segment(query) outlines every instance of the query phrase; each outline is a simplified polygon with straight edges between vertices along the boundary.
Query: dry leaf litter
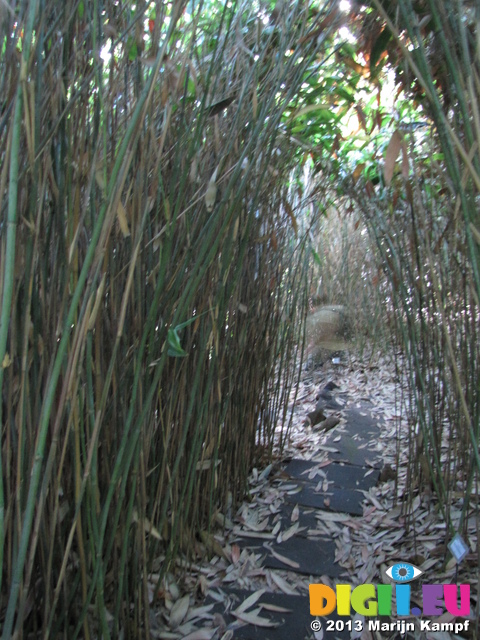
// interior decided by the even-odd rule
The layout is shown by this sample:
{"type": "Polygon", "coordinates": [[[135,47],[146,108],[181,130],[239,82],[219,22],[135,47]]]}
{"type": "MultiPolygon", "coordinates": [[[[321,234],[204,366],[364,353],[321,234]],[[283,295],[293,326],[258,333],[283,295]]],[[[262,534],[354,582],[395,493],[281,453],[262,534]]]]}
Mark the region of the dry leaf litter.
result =
{"type": "MultiPolygon", "coordinates": [[[[331,443],[341,441],[346,407],[370,405],[369,413],[382,423],[381,435],[368,446],[382,457],[383,469],[379,484],[365,493],[363,518],[330,511],[319,511],[316,529],[307,530],[308,538],[328,537],[336,542],[335,561],[345,570],[338,582],[355,585],[365,583],[390,583],[385,571],[397,561],[409,562],[433,576],[435,583],[476,583],[477,545],[476,519],[473,515],[469,520],[468,539],[470,554],[459,567],[445,548],[445,525],[436,508],[434,499],[428,487],[418,493],[408,508],[403,500],[407,476],[407,397],[401,391],[393,359],[383,356],[377,358],[374,365],[365,366],[361,359],[351,355],[331,360],[319,368],[304,373],[293,407],[294,416],[287,444],[277,462],[262,469],[253,469],[249,481],[249,495],[235,514],[217,514],[218,531],[202,536],[204,558],[196,564],[178,559],[175,571],[164,579],[162,589],[158,592],[156,576],[150,576],[150,599],[155,601],[150,619],[151,637],[169,640],[229,640],[237,629],[246,625],[269,628],[275,624],[267,617],[268,611],[283,611],[278,607],[261,602],[265,592],[308,596],[309,583],[320,582],[334,587],[336,582],[327,576],[305,576],[290,570],[297,567],[297,563],[280,552],[282,542],[306,533],[299,525],[299,506],[293,507],[290,523],[281,523],[279,512],[288,494],[298,490],[297,484],[284,480],[282,460],[300,458],[318,463],[308,474],[309,479],[318,478],[322,490],[328,489],[322,468],[329,464],[329,455],[334,449],[331,443]],[[325,413],[341,418],[327,445],[321,423],[313,428],[308,425],[307,414],[314,409],[319,388],[328,381],[334,381],[338,387],[335,396],[345,408],[325,413]],[[227,605],[234,622],[227,623],[223,616],[213,612],[214,604],[202,604],[207,595],[213,600],[227,605]],[[238,544],[239,538],[264,538],[264,553],[257,553],[238,544]],[[227,590],[232,587],[253,592],[241,604],[230,602],[227,590]],[[285,566],[284,570],[264,568],[261,561],[267,550],[285,566]]],[[[417,631],[406,636],[431,640],[448,640],[461,637],[444,631],[421,632],[417,621],[417,631]]],[[[363,640],[399,637],[398,633],[370,631],[365,626],[362,633],[351,632],[352,640],[359,637],[363,640]]],[[[473,587],[471,611],[478,611],[477,590],[473,587]]],[[[455,620],[451,614],[446,613],[435,622],[449,622],[455,620]]],[[[453,516],[459,518],[462,504],[460,495],[453,516]]],[[[412,606],[422,606],[412,588],[412,606]]],[[[318,640],[324,636],[322,631],[311,636],[318,640]]]]}

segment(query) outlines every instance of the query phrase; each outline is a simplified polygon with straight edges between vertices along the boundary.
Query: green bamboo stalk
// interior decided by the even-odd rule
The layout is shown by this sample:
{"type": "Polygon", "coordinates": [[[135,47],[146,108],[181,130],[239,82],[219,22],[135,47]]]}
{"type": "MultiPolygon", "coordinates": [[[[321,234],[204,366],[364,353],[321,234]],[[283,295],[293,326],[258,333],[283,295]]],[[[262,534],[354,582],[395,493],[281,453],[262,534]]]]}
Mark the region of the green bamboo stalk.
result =
{"type": "MultiPolygon", "coordinates": [[[[476,246],[468,223],[470,222],[469,210],[464,191],[461,186],[461,179],[459,167],[454,152],[455,147],[468,168],[478,190],[480,190],[480,177],[475,170],[460,139],[447,119],[443,109],[429,69],[428,59],[421,40],[415,57],[404,44],[397,29],[383,8],[379,0],[373,0],[375,6],[386,22],[390,30],[398,42],[405,58],[425,92],[432,107],[445,155],[447,168],[461,198],[462,210],[467,223],[466,232],[469,248],[473,257],[478,256],[479,250],[476,246]]],[[[399,7],[413,41],[416,41],[410,19],[414,14],[410,0],[406,0],[406,3],[400,2],[399,7]]],[[[478,258],[472,259],[472,265],[477,292],[480,293],[480,267],[478,258]]]]}
{"type": "MultiPolygon", "coordinates": [[[[109,183],[106,202],[101,209],[93,231],[92,237],[64,325],[64,329],[55,360],[49,385],[47,389],[39,427],[38,440],[32,472],[19,548],[14,567],[14,572],[5,619],[2,638],[10,638],[21,581],[21,577],[28,548],[46,441],[47,432],[57,384],[67,349],[69,337],[83,289],[96,253],[97,245],[118,177],[122,168],[126,151],[137,128],[146,103],[151,96],[153,82],[157,75],[161,60],[168,41],[168,36],[157,57],[156,66],[152,72],[139,100],[119,150],[109,183]]],[[[26,31],[26,41],[31,35],[37,2],[31,4],[29,27],[26,31]]],[[[181,3],[178,3],[169,28],[169,34],[172,32],[181,9],[181,3]]],[[[12,203],[12,223],[8,226],[14,241],[14,224],[16,220],[13,206],[16,202],[16,194],[12,203]]],[[[18,171],[18,156],[15,164],[14,160],[15,180],[15,190],[18,171]]],[[[15,121],[20,128],[21,108],[15,121]]],[[[19,87],[17,100],[21,101],[21,91],[19,87]]],[[[7,332],[7,328],[2,326],[2,331],[7,332]]],[[[14,254],[8,258],[14,261],[14,254]]],[[[17,103],[20,108],[21,102],[17,103]]]]}
{"type": "MultiPolygon", "coordinates": [[[[158,309],[164,281],[162,272],[161,272],[139,347],[137,356],[138,364],[135,369],[135,374],[130,401],[129,411],[114,467],[110,481],[109,488],[95,535],[95,551],[97,559],[101,557],[108,520],[108,512],[115,492],[118,479],[123,470],[128,471],[135,443],[128,439],[131,430],[142,368],[141,364],[146,350],[148,336],[149,336],[158,316],[158,309]],[[133,445],[129,450],[128,445],[133,445]]],[[[95,587],[100,575],[100,566],[98,561],[95,566],[89,591],[73,635],[73,640],[77,637],[82,628],[83,620],[94,592],[95,587]]],[[[119,339],[117,339],[110,363],[99,406],[103,408],[106,402],[108,390],[113,373],[113,369],[119,345],[119,339]]],[[[158,386],[166,357],[166,350],[163,360],[157,365],[154,378],[145,404],[148,406],[158,386]]],[[[113,547],[114,538],[122,510],[122,500],[119,500],[114,518],[113,535],[109,546],[105,551],[105,558],[109,558],[113,547]]],[[[120,495],[124,495],[127,474],[125,472],[120,495]]],[[[170,251],[166,250],[162,265],[166,265],[170,251]]],[[[146,411],[145,407],[138,420],[140,425],[146,411]]],[[[97,411],[96,430],[98,428],[100,413],[97,411]]],[[[167,249],[170,245],[167,241],[167,249]]],[[[84,488],[82,487],[82,496],[84,488]]]]}
{"type": "MultiPolygon", "coordinates": [[[[11,307],[12,303],[15,271],[15,263],[17,218],[19,156],[20,149],[21,127],[23,112],[23,85],[27,79],[27,69],[29,63],[33,26],[38,7],[38,0],[32,0],[30,6],[24,35],[20,77],[16,93],[10,152],[10,168],[6,238],[5,267],[5,273],[3,286],[2,309],[0,319],[0,424],[2,424],[2,407],[4,371],[6,364],[5,360],[11,307]]],[[[2,464],[0,459],[0,590],[2,585],[3,558],[5,537],[4,508],[5,509],[2,464]]]]}
{"type": "MultiPolygon", "coordinates": [[[[9,201],[8,210],[4,276],[1,319],[0,317],[0,425],[2,423],[3,385],[4,372],[7,363],[6,356],[6,351],[11,307],[13,295],[15,256],[15,247],[17,219],[18,173],[22,107],[21,90],[17,94],[14,116],[10,161],[9,201]]],[[[4,521],[5,508],[2,461],[0,456],[0,589],[2,585],[3,556],[5,536],[4,521]]]]}
{"type": "MultiPolygon", "coordinates": [[[[89,606],[97,597],[97,615],[107,636],[106,609],[119,612],[124,598],[142,605],[142,594],[122,577],[123,587],[115,594],[104,593],[107,565],[124,577],[131,566],[134,572],[144,563],[143,580],[146,576],[145,531],[140,527],[134,541],[136,558],[129,563],[124,551],[117,558],[114,533],[127,504],[133,508],[140,484],[154,479],[139,463],[138,442],[143,438],[173,445],[159,465],[160,477],[155,504],[147,507],[156,513],[165,506],[175,508],[182,495],[192,497],[192,507],[178,523],[180,530],[191,529],[193,521],[204,526],[205,514],[200,512],[199,492],[192,484],[204,434],[214,437],[204,416],[225,418],[225,427],[215,457],[224,459],[224,451],[232,445],[252,456],[255,441],[258,409],[252,408],[245,417],[245,431],[237,434],[233,428],[238,412],[226,396],[231,383],[222,381],[230,367],[238,368],[240,381],[256,407],[270,389],[267,378],[275,374],[274,355],[287,376],[290,333],[285,330],[276,343],[271,336],[283,326],[274,309],[287,298],[287,278],[279,291],[269,294],[268,305],[248,317],[270,326],[270,339],[264,330],[258,353],[245,356],[239,350],[253,337],[252,328],[240,322],[236,305],[245,300],[254,311],[262,294],[247,281],[252,273],[248,266],[247,253],[252,248],[267,279],[278,276],[284,265],[284,234],[278,234],[279,250],[274,255],[268,247],[258,248],[255,239],[264,227],[268,233],[274,231],[279,223],[268,207],[277,207],[274,196],[266,203],[266,192],[273,183],[268,172],[283,107],[293,95],[302,75],[300,60],[278,64],[260,41],[262,68],[260,72],[249,62],[243,75],[232,61],[223,78],[214,69],[219,66],[222,47],[228,52],[237,24],[223,4],[225,40],[218,38],[214,62],[202,61],[208,47],[200,46],[198,77],[202,78],[211,71],[211,86],[202,94],[203,106],[199,110],[185,98],[177,111],[168,108],[160,144],[163,151],[157,155],[158,183],[156,207],[150,210],[145,193],[151,194],[151,155],[155,153],[157,97],[154,90],[145,102],[152,105],[151,115],[144,110],[139,118],[145,124],[144,131],[135,130],[128,145],[118,147],[119,132],[125,129],[126,121],[120,122],[118,103],[110,105],[110,94],[105,86],[102,95],[96,95],[78,117],[73,108],[85,85],[80,77],[74,87],[66,87],[71,99],[52,127],[70,139],[76,126],[85,126],[88,134],[75,138],[86,147],[91,168],[87,169],[88,162],[75,154],[73,146],[63,143],[54,168],[54,180],[61,178],[61,160],[68,157],[70,169],[65,176],[55,217],[45,220],[46,242],[61,252],[58,267],[52,278],[47,260],[39,261],[39,287],[46,292],[42,304],[46,304],[44,331],[51,331],[56,316],[67,322],[58,347],[53,371],[50,375],[40,420],[40,432],[34,454],[41,470],[34,461],[26,514],[34,502],[37,516],[32,536],[18,525],[14,533],[29,538],[29,559],[49,567],[51,577],[57,580],[54,592],[50,589],[45,601],[45,634],[53,634],[62,627],[55,619],[60,597],[64,597],[66,606],[72,606],[74,594],[80,595],[82,608],[76,632],[78,636],[87,620],[89,606]],[[205,215],[202,188],[189,183],[188,160],[205,148],[205,172],[212,172],[217,161],[216,150],[209,140],[214,121],[207,113],[211,90],[221,90],[225,78],[233,83],[248,79],[241,89],[235,110],[226,115],[235,124],[225,133],[223,117],[218,118],[225,172],[221,176],[218,201],[211,215],[205,215]],[[80,395],[78,405],[80,412],[85,406],[85,414],[78,422],[80,431],[77,441],[76,469],[84,474],[67,522],[59,523],[56,514],[69,503],[60,499],[59,486],[69,492],[73,486],[65,461],[72,459],[76,449],[68,441],[68,430],[56,431],[69,402],[66,395],[55,405],[57,420],[52,447],[42,452],[42,442],[49,420],[48,403],[58,384],[60,370],[66,386],[71,378],[72,365],[78,370],[80,395]],[[166,330],[186,322],[194,308],[196,316],[213,306],[214,311],[201,321],[192,340],[195,344],[189,355],[189,372],[184,361],[173,362],[166,354],[166,330]],[[89,141],[103,135],[104,145],[99,155],[106,176],[111,159],[123,150],[123,159],[116,176],[112,173],[100,212],[104,224],[98,224],[96,201],[100,194],[94,180],[98,160],[89,141]],[[86,593],[79,588],[80,579],[70,580],[68,570],[74,536],[83,534],[86,541],[84,564],[92,578],[86,593]],[[100,311],[93,336],[91,326],[85,335],[77,328],[88,319],[100,272],[106,277],[107,291],[102,304],[110,318],[105,321],[100,311]],[[50,559],[40,558],[36,545],[48,531],[54,531],[61,539],[63,557],[61,567],[53,566],[50,559]],[[211,356],[211,376],[219,374],[219,409],[214,406],[217,390],[210,389],[201,368],[211,325],[220,335],[211,356]],[[129,224],[132,235],[129,239],[115,238],[115,249],[109,237],[120,196],[129,203],[129,224]],[[91,202],[79,218],[72,218],[72,184],[79,179],[82,203],[91,202]],[[174,390],[191,392],[190,383],[198,374],[200,378],[191,406],[174,397],[174,390]],[[82,233],[89,241],[84,268],[77,282],[77,268],[70,258],[84,260],[82,243],[75,244],[82,233]],[[178,140],[191,140],[191,125],[204,119],[186,157],[178,140]],[[111,317],[125,330],[111,341],[107,332],[111,317]],[[160,227],[161,258],[144,239],[156,235],[160,227]],[[254,118],[250,103],[253,82],[261,97],[254,118]],[[178,473],[170,485],[165,481],[166,471],[179,459],[178,473]],[[61,210],[67,213],[67,237],[55,239],[55,234],[64,223],[61,210]],[[155,408],[165,432],[156,434],[152,416],[155,408]],[[288,88],[277,105],[277,84],[283,80],[288,88]],[[60,464],[55,482],[50,482],[51,469],[59,456],[60,464]],[[97,468],[104,451],[113,451],[113,457],[97,468]],[[147,225],[138,224],[143,201],[147,218],[147,225]],[[177,458],[186,433],[185,460],[177,458]],[[76,327],[75,345],[71,345],[70,320],[76,327]],[[121,290],[127,280],[132,291],[122,299],[121,290]],[[149,273],[154,275],[154,301],[150,302],[151,290],[149,273]],[[173,214],[167,222],[162,208],[168,204],[173,214]],[[108,430],[109,424],[122,425],[122,431],[108,430]],[[145,369],[152,359],[158,361],[154,369],[145,369]],[[126,276],[125,261],[130,261],[132,271],[126,276]],[[247,171],[241,170],[241,162],[249,158],[247,171]],[[37,470],[40,475],[38,489],[33,484],[37,470]],[[190,439],[193,423],[198,420],[198,428],[190,439]],[[196,200],[192,207],[188,199],[196,191],[196,200]],[[252,370],[261,363],[265,365],[261,373],[252,370]],[[58,127],[66,113],[70,122],[58,127]],[[148,142],[140,149],[136,141],[145,142],[145,134],[148,142]],[[104,341],[105,362],[99,346],[104,341]],[[70,292],[75,286],[74,295],[69,307],[70,292]],[[88,261],[87,278],[82,281],[88,261]],[[56,453],[60,436],[61,452],[56,453]],[[188,231],[188,243],[184,237],[184,229],[188,231]],[[73,302],[78,307],[70,315],[73,302]],[[97,455],[96,442],[102,443],[97,455]],[[132,251],[132,239],[138,251],[132,251]],[[91,350],[95,338],[96,351],[91,350]],[[130,355],[135,344],[135,356],[130,355]]],[[[125,66],[124,105],[127,114],[136,91],[143,81],[134,75],[140,67],[136,60],[125,66]]],[[[45,385],[44,358],[35,358],[34,366],[28,370],[27,382],[35,388],[36,405],[45,385]]],[[[31,451],[30,441],[34,438],[39,415],[27,412],[26,451],[31,451]]],[[[246,459],[238,473],[233,470],[228,478],[236,490],[244,481],[250,462],[246,459]]],[[[220,493],[226,496],[227,486],[217,488],[210,473],[210,513],[220,493]]],[[[128,522],[117,531],[122,533],[121,549],[127,549],[128,522]]],[[[273,385],[275,414],[280,406],[280,385],[273,385]]],[[[267,444],[272,442],[273,433],[265,428],[262,436],[267,444]]],[[[112,64],[110,84],[118,80],[112,64]]],[[[66,32],[74,35],[76,27],[70,25],[66,32]]],[[[22,558],[20,546],[15,571],[22,558]]],[[[48,143],[57,139],[47,132],[48,143]]],[[[28,596],[28,579],[22,589],[28,596]]],[[[287,47],[287,38],[282,36],[282,47],[287,47]]],[[[233,386],[233,398],[241,397],[233,386]]],[[[279,183],[284,174],[279,166],[279,183]]],[[[147,613],[146,606],[137,610],[147,613]]],[[[27,564],[27,575],[33,565],[27,564]]],[[[189,34],[182,41],[187,45],[189,34]]]]}

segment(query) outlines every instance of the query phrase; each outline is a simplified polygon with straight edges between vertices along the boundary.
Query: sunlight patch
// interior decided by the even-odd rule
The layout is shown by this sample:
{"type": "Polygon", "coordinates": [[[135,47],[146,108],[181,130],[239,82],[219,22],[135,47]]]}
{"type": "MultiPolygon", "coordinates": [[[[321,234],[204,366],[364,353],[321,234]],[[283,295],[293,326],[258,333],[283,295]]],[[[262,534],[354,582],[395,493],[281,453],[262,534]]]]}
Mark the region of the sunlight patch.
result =
{"type": "Polygon", "coordinates": [[[354,43],[356,40],[354,36],[347,27],[344,26],[339,29],[339,33],[341,38],[346,41],[350,43],[354,43]]]}

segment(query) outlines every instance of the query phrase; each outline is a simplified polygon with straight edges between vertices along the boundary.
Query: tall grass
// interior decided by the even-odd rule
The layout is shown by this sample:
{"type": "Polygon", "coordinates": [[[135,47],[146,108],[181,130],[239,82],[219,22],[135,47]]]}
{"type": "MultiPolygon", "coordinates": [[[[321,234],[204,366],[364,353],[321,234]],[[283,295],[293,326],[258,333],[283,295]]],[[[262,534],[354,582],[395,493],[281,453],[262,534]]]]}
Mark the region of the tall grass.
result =
{"type": "Polygon", "coordinates": [[[1,604],[3,638],[29,633],[75,637],[149,636],[149,575],[163,576],[180,551],[191,558],[206,551],[194,534],[208,529],[217,513],[242,496],[248,472],[260,451],[270,452],[278,422],[288,429],[287,397],[296,380],[297,318],[306,306],[308,268],[304,241],[287,213],[288,183],[295,169],[295,145],[278,130],[285,107],[293,101],[303,77],[317,62],[319,39],[306,37],[331,8],[327,2],[316,16],[303,2],[282,5],[267,27],[252,3],[201,3],[25,2],[14,11],[2,6],[0,76],[1,113],[0,324],[0,384],[2,439],[0,502],[1,604]]]}

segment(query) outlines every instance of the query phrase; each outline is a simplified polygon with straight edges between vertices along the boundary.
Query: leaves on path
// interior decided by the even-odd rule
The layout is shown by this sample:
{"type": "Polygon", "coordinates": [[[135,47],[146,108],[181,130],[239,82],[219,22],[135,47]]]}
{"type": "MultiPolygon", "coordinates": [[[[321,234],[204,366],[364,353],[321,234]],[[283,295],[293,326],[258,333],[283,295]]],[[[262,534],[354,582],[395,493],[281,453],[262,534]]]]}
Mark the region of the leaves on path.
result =
{"type": "MultiPolygon", "coordinates": [[[[341,442],[346,422],[344,418],[349,407],[356,407],[362,414],[367,412],[381,424],[381,434],[370,442],[358,443],[372,453],[366,476],[373,472],[376,453],[382,458],[385,470],[377,486],[363,492],[364,515],[360,517],[338,512],[307,509],[296,504],[287,519],[281,512],[288,496],[296,495],[299,484],[287,476],[278,462],[252,471],[249,482],[249,499],[244,501],[233,518],[217,513],[217,520],[226,526],[204,536],[205,558],[191,568],[184,580],[184,591],[193,595],[173,598],[176,582],[172,580],[165,586],[164,607],[161,603],[156,616],[164,633],[153,637],[183,637],[193,640],[232,637],[235,629],[248,624],[268,628],[277,624],[270,616],[283,609],[261,601],[266,592],[308,596],[309,577],[290,570],[299,566],[282,551],[282,543],[296,538],[300,547],[303,537],[321,542],[327,538],[336,542],[336,560],[345,571],[339,582],[353,584],[390,582],[385,571],[397,561],[410,562],[435,576],[435,582],[473,583],[474,562],[465,562],[457,569],[455,562],[446,564],[445,525],[433,507],[431,494],[420,489],[411,506],[403,503],[403,495],[407,480],[407,425],[408,406],[399,386],[395,366],[388,358],[379,358],[371,368],[351,356],[347,365],[332,365],[304,373],[294,409],[294,420],[282,459],[301,458],[316,463],[302,474],[322,492],[335,492],[326,475],[335,449],[330,443],[341,442]],[[334,394],[344,401],[341,411],[326,411],[339,421],[332,435],[305,426],[305,419],[315,406],[319,388],[329,380],[334,380],[338,388],[334,394]],[[234,621],[229,623],[209,607],[191,607],[194,592],[205,593],[228,609],[234,621]],[[253,592],[242,603],[229,603],[228,590],[232,587],[253,592]],[[261,563],[267,552],[286,565],[284,570],[265,568],[261,563]],[[302,527],[302,517],[313,512],[316,526],[302,527]],[[263,547],[248,548],[250,539],[264,539],[263,547]],[[207,550],[216,554],[208,560],[207,550]]],[[[468,521],[470,543],[475,539],[475,517],[468,521]]],[[[327,576],[316,577],[315,581],[335,587],[335,581],[327,576]]],[[[365,631],[360,635],[352,632],[352,639],[372,639],[372,632],[365,631]]],[[[412,583],[412,602],[419,603],[419,587],[412,583]]],[[[458,508],[451,509],[453,516],[459,518],[462,504],[458,495],[458,508]]],[[[443,631],[442,640],[451,640],[453,636],[443,631]]],[[[425,632],[418,631],[417,638],[426,640],[425,632]]],[[[476,594],[472,594],[472,612],[476,603],[476,594]]]]}

